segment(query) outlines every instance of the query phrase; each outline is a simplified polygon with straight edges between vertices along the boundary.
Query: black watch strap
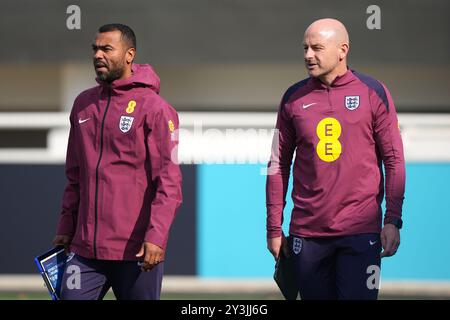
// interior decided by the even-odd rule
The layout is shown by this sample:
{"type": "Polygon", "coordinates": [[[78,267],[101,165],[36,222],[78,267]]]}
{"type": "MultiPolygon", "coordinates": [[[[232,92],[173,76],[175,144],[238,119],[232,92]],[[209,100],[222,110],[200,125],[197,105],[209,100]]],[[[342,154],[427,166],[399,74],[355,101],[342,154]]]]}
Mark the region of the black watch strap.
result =
{"type": "Polygon", "coordinates": [[[395,225],[398,229],[401,229],[403,225],[403,222],[401,218],[390,218],[385,220],[385,224],[391,224],[395,225]]]}

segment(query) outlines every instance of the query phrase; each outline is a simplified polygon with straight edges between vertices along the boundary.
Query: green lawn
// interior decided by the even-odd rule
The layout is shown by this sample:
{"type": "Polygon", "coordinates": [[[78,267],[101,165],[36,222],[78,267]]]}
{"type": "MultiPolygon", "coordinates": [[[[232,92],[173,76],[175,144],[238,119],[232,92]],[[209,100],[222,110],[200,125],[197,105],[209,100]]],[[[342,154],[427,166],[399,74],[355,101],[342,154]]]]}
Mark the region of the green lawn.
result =
{"type": "MultiPolygon", "coordinates": [[[[278,300],[282,299],[281,294],[247,294],[239,293],[235,294],[231,293],[227,294],[205,293],[175,293],[165,294],[163,293],[161,297],[162,300],[278,300]]],[[[0,292],[0,300],[50,300],[49,294],[38,292],[0,292]]],[[[108,293],[105,298],[105,300],[109,300],[116,299],[112,293],[108,293]]]]}
{"type": "MultiPolygon", "coordinates": [[[[283,300],[282,294],[274,293],[247,293],[222,293],[224,294],[216,293],[163,293],[161,297],[162,300],[283,300]]],[[[51,300],[48,294],[44,292],[0,292],[0,300],[51,300]]],[[[400,300],[445,300],[449,298],[444,296],[431,296],[427,295],[405,296],[380,295],[379,300],[389,300],[393,299],[400,300]]],[[[115,298],[112,292],[110,292],[106,295],[105,300],[114,300],[115,298]]]]}

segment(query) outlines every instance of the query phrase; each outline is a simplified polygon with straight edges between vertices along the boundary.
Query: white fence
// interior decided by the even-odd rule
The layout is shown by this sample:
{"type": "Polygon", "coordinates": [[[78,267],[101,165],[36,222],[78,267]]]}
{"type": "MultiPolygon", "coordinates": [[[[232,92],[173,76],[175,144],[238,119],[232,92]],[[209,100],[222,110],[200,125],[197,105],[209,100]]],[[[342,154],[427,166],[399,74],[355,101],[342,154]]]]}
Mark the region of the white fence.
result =
{"type": "MultiPolygon", "coordinates": [[[[258,163],[265,164],[268,160],[276,117],[276,113],[230,112],[180,112],[180,135],[179,158],[181,163],[258,163]]],[[[46,148],[4,148],[0,149],[0,163],[64,163],[69,126],[68,113],[39,113],[0,113],[0,129],[15,129],[19,130],[38,129],[48,130],[46,148]]],[[[404,144],[406,160],[410,162],[450,162],[450,114],[400,114],[399,117],[404,144]]]]}

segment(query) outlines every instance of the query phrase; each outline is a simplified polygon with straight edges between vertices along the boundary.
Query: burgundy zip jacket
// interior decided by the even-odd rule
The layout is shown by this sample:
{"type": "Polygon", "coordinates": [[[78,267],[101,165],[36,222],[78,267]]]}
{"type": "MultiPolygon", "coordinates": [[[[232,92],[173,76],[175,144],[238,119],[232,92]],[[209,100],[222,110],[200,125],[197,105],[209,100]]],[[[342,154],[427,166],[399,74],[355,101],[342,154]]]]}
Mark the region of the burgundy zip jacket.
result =
{"type": "Polygon", "coordinates": [[[57,229],[57,235],[67,235],[73,237],[70,248],[75,253],[87,258],[110,260],[139,260],[135,257],[144,241],[152,243],[165,249],[168,240],[169,230],[182,199],[181,190],[181,174],[177,158],[178,136],[178,116],[176,110],[159,96],[159,78],[150,66],[134,64],[132,68],[133,74],[130,78],[114,81],[110,84],[98,81],[100,85],[82,92],[76,99],[69,118],[71,126],[68,144],[66,163],[66,174],[68,182],[62,199],[62,210],[57,229]]]}
{"type": "Polygon", "coordinates": [[[274,139],[266,186],[267,224],[267,238],[281,237],[282,231],[283,212],[294,150],[296,154],[293,166],[293,186],[292,197],[294,205],[290,223],[290,234],[305,237],[319,237],[342,236],[366,233],[380,233],[382,223],[382,213],[381,204],[386,190],[386,210],[384,223],[401,218],[405,186],[405,167],[402,142],[395,107],[389,92],[383,84],[367,76],[348,70],[343,76],[339,77],[328,87],[315,78],[308,78],[294,85],[285,93],[280,106],[276,127],[278,132],[274,139]]]}

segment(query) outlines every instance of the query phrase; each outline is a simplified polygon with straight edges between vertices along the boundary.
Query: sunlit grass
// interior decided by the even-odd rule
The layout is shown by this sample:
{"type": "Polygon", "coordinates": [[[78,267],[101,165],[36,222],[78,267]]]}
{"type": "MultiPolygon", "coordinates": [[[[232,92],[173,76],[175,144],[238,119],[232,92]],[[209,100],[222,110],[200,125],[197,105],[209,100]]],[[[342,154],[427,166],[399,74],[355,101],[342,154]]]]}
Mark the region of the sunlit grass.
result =
{"type": "MultiPolygon", "coordinates": [[[[281,294],[273,293],[163,293],[160,300],[283,300],[281,294]]],[[[51,300],[50,296],[44,292],[0,292],[0,300],[51,300]]],[[[389,300],[393,299],[398,300],[435,300],[448,299],[448,297],[425,295],[407,296],[380,295],[379,300],[389,300]]],[[[115,296],[111,291],[105,296],[105,300],[115,300],[115,296]]]]}
{"type": "MultiPolygon", "coordinates": [[[[260,293],[262,294],[255,293],[251,294],[239,293],[168,293],[162,293],[161,298],[163,300],[277,300],[282,299],[281,294],[260,293]]],[[[40,292],[0,292],[0,300],[51,300],[50,296],[46,293],[40,292]]],[[[105,300],[115,300],[115,296],[111,291],[105,296],[105,300]]]]}

